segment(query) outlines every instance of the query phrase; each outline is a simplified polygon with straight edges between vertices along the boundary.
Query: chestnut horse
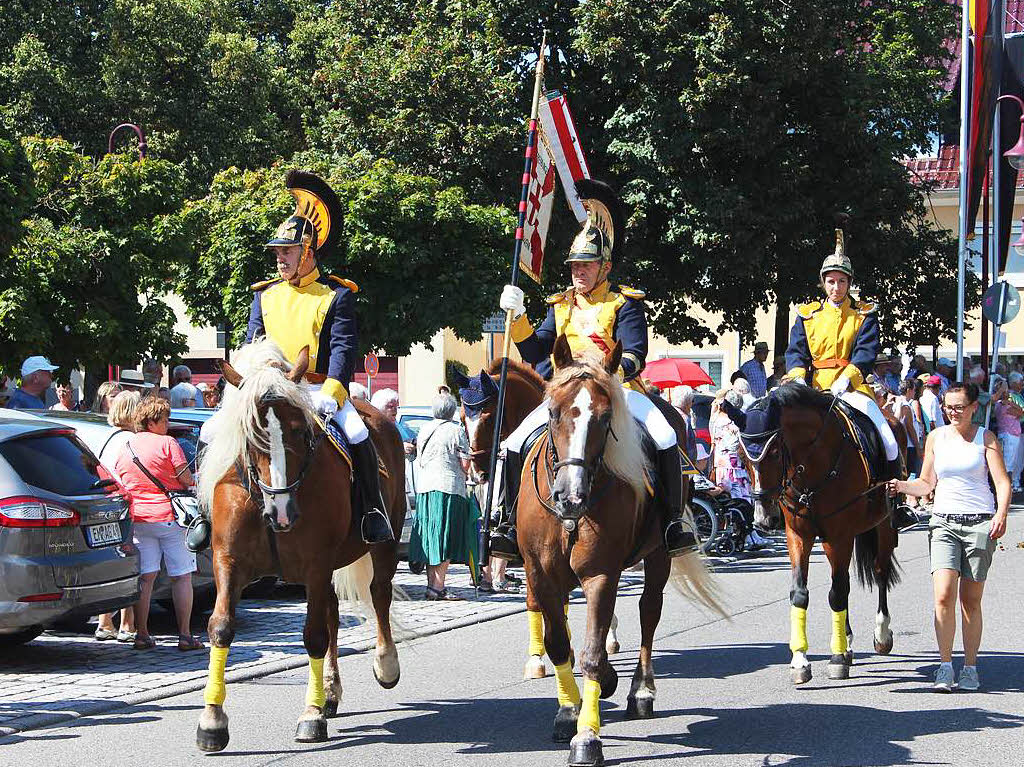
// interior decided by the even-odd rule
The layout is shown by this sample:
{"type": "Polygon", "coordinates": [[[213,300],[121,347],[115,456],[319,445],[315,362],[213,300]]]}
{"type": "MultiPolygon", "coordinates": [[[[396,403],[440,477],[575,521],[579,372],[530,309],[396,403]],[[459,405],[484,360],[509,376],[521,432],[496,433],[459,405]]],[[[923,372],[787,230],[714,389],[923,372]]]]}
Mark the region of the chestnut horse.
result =
{"type": "MultiPolygon", "coordinates": [[[[339,597],[375,611],[378,631],[373,673],[381,687],[391,688],[398,682],[400,670],[390,622],[393,580],[397,565],[397,543],[366,546],[352,517],[352,470],[324,434],[306,387],[300,383],[308,363],[308,349],[303,350],[293,369],[273,342],[261,340],[242,348],[222,369],[228,384],[215,438],[202,456],[199,480],[200,498],[211,513],[213,565],[217,590],[216,605],[207,627],[211,644],[209,676],[197,736],[198,748],[208,752],[224,750],[229,740],[227,717],[223,709],[225,697],[224,668],[236,625],[235,610],[243,587],[256,576],[273,574],[306,587],[307,606],[303,640],[310,664],[305,707],[297,722],[296,742],[327,741],[326,717],[336,715],[342,691],[337,663],[337,635],[339,624],[339,597]]],[[[393,529],[401,531],[406,509],[403,447],[396,427],[368,403],[354,402],[371,435],[386,474],[381,477],[382,492],[393,529]]]]}
{"type": "Polygon", "coordinates": [[[791,601],[791,682],[802,685],[813,677],[807,654],[806,620],[809,597],[807,585],[809,558],[816,539],[820,538],[833,574],[828,598],[832,614],[831,656],[827,668],[829,679],[848,679],[853,657],[851,646],[853,636],[848,617],[851,560],[855,554],[858,578],[867,587],[879,586],[873,647],[880,655],[891,652],[893,641],[887,601],[888,590],[900,580],[895,554],[897,531],[892,527],[884,482],[872,482],[870,472],[839,409],[837,397],[792,382],[774,390],[747,411],[741,442],[753,484],[755,526],[762,530],[777,529],[784,522],[792,570],[791,601]]]}
{"type": "MultiPolygon", "coordinates": [[[[462,417],[468,434],[473,478],[480,483],[488,480],[498,394],[497,380],[502,362],[500,357],[474,378],[486,399],[481,406],[471,409],[463,406],[462,417]]],[[[509,360],[506,382],[505,413],[503,418],[501,440],[505,439],[544,401],[545,382],[533,368],[521,362],[509,360]]],[[[527,582],[526,593],[527,616],[530,635],[527,657],[524,667],[524,680],[545,678],[548,672],[545,663],[543,616],[539,606],[534,599],[527,582]]],[[[607,640],[607,652],[614,655],[620,648],[616,633],[618,619],[613,617],[607,640]]],[[[472,382],[460,373],[455,377],[459,388],[467,388],[472,382]]]]}
{"type": "Polygon", "coordinates": [[[664,587],[670,579],[685,595],[724,615],[714,593],[712,577],[697,551],[670,559],[664,546],[660,513],[649,494],[645,478],[648,468],[639,430],[626,405],[621,384],[614,374],[620,368],[621,342],[603,358],[574,360],[566,338],[558,337],[553,352],[556,373],[547,388],[550,415],[547,436],[527,455],[518,508],[518,540],[531,593],[543,612],[546,652],[555,665],[559,706],[554,722],[555,740],[570,740],[570,765],[595,765],[603,763],[598,699],[612,696],[618,681],[605,647],[622,570],[643,559],[645,587],[640,600],[641,649],[627,701],[627,716],[645,718],[653,715],[655,693],[652,645],[662,608],[664,587]],[[582,697],[572,672],[569,637],[563,607],[575,586],[581,585],[587,604],[587,630],[580,658],[584,685],[582,697]]]}

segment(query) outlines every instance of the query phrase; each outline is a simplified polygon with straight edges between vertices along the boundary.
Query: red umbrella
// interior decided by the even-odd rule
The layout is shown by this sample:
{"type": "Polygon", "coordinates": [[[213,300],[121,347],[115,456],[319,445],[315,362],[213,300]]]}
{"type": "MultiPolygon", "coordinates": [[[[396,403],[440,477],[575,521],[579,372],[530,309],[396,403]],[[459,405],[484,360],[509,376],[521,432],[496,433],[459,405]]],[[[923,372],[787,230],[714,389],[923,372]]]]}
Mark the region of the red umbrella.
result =
{"type": "Polygon", "coordinates": [[[660,388],[668,388],[681,385],[688,385],[694,387],[706,384],[714,385],[713,379],[697,364],[689,360],[678,358],[662,358],[654,361],[646,365],[641,376],[660,388]]]}

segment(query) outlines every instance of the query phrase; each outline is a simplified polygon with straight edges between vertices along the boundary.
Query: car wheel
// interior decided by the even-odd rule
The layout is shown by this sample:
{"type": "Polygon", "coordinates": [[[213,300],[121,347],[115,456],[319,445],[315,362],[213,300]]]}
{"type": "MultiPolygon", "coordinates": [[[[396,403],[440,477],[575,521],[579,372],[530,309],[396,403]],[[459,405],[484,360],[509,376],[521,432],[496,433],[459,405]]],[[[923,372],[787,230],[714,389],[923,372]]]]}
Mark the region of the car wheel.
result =
{"type": "Polygon", "coordinates": [[[414,562],[410,561],[408,564],[408,570],[412,573],[417,575],[422,574],[425,568],[425,564],[421,562],[414,562]]]}
{"type": "Polygon", "coordinates": [[[278,577],[274,575],[259,578],[251,583],[242,590],[242,599],[265,599],[271,597],[277,587],[278,577]]]}
{"type": "Polygon", "coordinates": [[[40,635],[44,629],[41,625],[23,629],[14,633],[0,634],[0,649],[13,648],[24,644],[31,641],[40,635]]]}

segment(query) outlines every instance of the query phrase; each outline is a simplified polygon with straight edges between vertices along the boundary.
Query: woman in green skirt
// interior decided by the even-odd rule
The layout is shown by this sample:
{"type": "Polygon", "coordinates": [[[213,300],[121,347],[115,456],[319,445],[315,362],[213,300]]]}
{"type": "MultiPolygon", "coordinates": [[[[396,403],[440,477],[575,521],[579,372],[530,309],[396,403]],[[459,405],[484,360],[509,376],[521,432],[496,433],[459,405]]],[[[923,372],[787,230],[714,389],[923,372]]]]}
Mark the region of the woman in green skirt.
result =
{"type": "Polygon", "coordinates": [[[417,511],[411,535],[409,560],[427,564],[427,586],[425,598],[429,600],[453,599],[444,587],[448,567],[451,562],[470,564],[476,544],[476,521],[467,495],[466,476],[468,469],[468,440],[462,424],[453,419],[457,406],[453,395],[441,393],[434,399],[432,411],[434,419],[420,429],[416,442],[417,511]]]}

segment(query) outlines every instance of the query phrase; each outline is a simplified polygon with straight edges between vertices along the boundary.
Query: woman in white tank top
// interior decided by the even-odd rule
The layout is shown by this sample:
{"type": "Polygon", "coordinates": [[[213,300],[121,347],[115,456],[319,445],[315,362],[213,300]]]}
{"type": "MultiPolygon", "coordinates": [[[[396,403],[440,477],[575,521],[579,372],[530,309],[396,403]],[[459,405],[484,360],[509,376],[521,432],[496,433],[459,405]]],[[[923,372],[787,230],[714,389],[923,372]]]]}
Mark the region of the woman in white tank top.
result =
{"type": "Polygon", "coordinates": [[[971,423],[978,404],[978,387],[973,384],[952,384],[944,396],[944,409],[950,425],[933,430],[927,437],[921,477],[911,481],[894,480],[889,484],[890,494],[904,493],[921,497],[935,490],[935,500],[929,530],[929,544],[935,600],[935,628],[941,662],[936,674],[934,689],[947,693],[956,685],[952,664],[952,651],[956,628],[956,604],[958,593],[962,612],[964,664],[959,683],[961,690],[978,690],[979,684],[976,663],[982,632],[981,603],[985,582],[997,541],[1005,532],[1011,493],[1011,487],[998,439],[989,431],[971,423]],[[990,476],[996,488],[995,499],[989,485],[990,476]]]}

